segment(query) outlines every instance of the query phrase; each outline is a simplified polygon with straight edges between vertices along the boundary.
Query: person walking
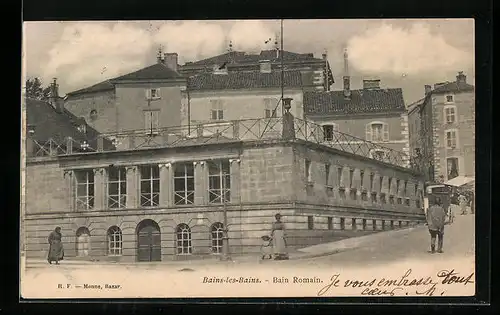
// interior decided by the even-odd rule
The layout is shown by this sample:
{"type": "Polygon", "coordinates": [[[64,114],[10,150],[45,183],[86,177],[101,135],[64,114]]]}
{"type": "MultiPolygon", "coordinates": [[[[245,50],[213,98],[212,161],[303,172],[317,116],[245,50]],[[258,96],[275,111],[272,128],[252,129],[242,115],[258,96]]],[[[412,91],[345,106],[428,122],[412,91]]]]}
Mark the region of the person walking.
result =
{"type": "Polygon", "coordinates": [[[48,261],[50,265],[54,261],[58,265],[60,260],[63,260],[64,256],[64,251],[62,241],[61,227],[56,227],[55,230],[50,233],[48,237],[49,248],[48,257],[48,261]]]}
{"type": "Polygon", "coordinates": [[[442,206],[441,197],[436,197],[432,206],[428,209],[427,214],[427,219],[428,227],[431,237],[431,253],[435,253],[436,250],[435,245],[437,236],[438,240],[438,245],[437,252],[442,254],[445,221],[446,213],[442,206]]]}
{"type": "Polygon", "coordinates": [[[285,230],[285,225],[281,220],[281,216],[278,212],[275,216],[276,221],[273,223],[272,228],[271,234],[273,243],[273,248],[275,257],[274,260],[285,260],[289,259],[286,247],[285,230]]]}
{"type": "Polygon", "coordinates": [[[464,194],[460,194],[459,198],[458,196],[459,203],[461,210],[461,215],[466,215],[467,213],[467,203],[468,205],[467,199],[464,194]]]}

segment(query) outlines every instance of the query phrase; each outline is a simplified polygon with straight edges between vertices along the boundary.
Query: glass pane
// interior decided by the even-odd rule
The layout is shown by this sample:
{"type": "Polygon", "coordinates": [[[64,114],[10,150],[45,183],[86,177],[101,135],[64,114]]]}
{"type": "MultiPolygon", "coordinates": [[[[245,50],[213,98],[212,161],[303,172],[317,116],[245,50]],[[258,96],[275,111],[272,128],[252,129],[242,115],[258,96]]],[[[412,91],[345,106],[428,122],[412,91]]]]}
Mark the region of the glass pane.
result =
{"type": "Polygon", "coordinates": [[[89,193],[89,196],[94,196],[94,184],[92,183],[90,184],[89,185],[88,189],[89,193]]]}
{"type": "Polygon", "coordinates": [[[184,191],[185,187],[185,182],[184,178],[177,178],[175,179],[174,180],[174,189],[176,192],[180,191],[184,191]]]}
{"type": "Polygon", "coordinates": [[[190,204],[194,203],[194,193],[189,193],[187,199],[188,199],[188,203],[192,203],[190,204]]]}
{"type": "Polygon", "coordinates": [[[153,206],[157,206],[159,203],[159,194],[155,194],[153,197],[153,206]]]}
{"type": "Polygon", "coordinates": [[[159,193],[160,189],[160,183],[159,179],[155,179],[153,182],[153,192],[158,193],[159,193]]]}
{"type": "Polygon", "coordinates": [[[150,181],[141,181],[141,193],[149,193],[151,190],[150,185],[151,185],[150,181]]]}
{"type": "Polygon", "coordinates": [[[153,166],[152,169],[153,178],[159,178],[159,167],[157,166],[153,166]]]}
{"type": "Polygon", "coordinates": [[[220,181],[221,181],[219,176],[210,176],[209,179],[209,189],[221,189],[221,185],[220,181]]]}
{"type": "Polygon", "coordinates": [[[141,178],[144,179],[150,178],[151,176],[151,168],[148,166],[141,166],[140,170],[141,174],[141,178]]]}
{"type": "Polygon", "coordinates": [[[120,185],[120,194],[126,195],[126,182],[121,182],[120,185]]]}
{"type": "Polygon", "coordinates": [[[187,190],[190,191],[194,191],[195,187],[194,189],[195,185],[194,182],[194,178],[188,178],[187,183],[187,190]]]}
{"type": "Polygon", "coordinates": [[[108,183],[108,187],[109,189],[108,191],[110,195],[117,195],[119,190],[119,184],[116,182],[112,183],[108,183]]]}
{"type": "Polygon", "coordinates": [[[108,170],[108,177],[110,181],[114,181],[118,180],[119,172],[117,168],[115,167],[110,167],[108,170]]]}

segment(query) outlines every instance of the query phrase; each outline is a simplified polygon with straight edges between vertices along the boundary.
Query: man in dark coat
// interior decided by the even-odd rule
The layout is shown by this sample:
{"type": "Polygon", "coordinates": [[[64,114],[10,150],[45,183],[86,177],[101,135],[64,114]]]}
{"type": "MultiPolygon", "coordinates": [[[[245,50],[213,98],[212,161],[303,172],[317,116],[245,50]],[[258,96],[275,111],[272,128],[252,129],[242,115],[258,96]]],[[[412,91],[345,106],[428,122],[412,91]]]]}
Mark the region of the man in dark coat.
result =
{"type": "Polygon", "coordinates": [[[49,246],[48,261],[50,265],[54,260],[57,265],[61,259],[62,261],[64,257],[64,251],[62,241],[61,227],[56,227],[55,230],[50,233],[48,239],[49,246]]]}
{"type": "Polygon", "coordinates": [[[436,197],[432,206],[428,209],[427,214],[427,221],[428,227],[431,237],[431,253],[435,253],[435,249],[436,235],[438,239],[438,247],[437,252],[442,253],[445,220],[446,216],[446,212],[442,206],[441,197],[436,197]]]}

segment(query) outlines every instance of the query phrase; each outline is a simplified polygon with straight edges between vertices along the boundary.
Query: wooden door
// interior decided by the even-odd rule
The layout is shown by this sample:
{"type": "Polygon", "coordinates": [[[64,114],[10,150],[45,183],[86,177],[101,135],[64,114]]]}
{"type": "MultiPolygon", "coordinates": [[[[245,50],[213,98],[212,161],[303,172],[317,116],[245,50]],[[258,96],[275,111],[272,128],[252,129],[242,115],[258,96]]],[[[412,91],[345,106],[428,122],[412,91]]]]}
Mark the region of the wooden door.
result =
{"type": "Polygon", "coordinates": [[[138,261],[148,261],[146,262],[155,261],[161,261],[161,238],[160,231],[154,226],[149,225],[140,229],[138,233],[138,261]]]}

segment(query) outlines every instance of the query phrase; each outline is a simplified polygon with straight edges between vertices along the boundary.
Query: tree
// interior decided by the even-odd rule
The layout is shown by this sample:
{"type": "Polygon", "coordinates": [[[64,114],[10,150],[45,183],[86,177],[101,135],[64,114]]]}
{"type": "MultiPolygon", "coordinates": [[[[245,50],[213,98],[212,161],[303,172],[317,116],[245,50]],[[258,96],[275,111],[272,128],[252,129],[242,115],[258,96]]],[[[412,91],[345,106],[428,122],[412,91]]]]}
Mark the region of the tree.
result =
{"type": "Polygon", "coordinates": [[[43,88],[41,80],[37,77],[33,78],[28,78],[26,81],[26,97],[27,97],[39,100],[46,100],[49,98],[50,94],[50,86],[43,88]]]}

